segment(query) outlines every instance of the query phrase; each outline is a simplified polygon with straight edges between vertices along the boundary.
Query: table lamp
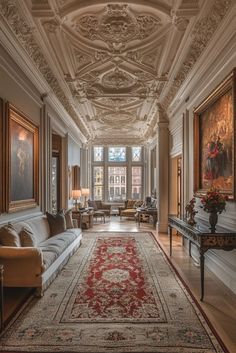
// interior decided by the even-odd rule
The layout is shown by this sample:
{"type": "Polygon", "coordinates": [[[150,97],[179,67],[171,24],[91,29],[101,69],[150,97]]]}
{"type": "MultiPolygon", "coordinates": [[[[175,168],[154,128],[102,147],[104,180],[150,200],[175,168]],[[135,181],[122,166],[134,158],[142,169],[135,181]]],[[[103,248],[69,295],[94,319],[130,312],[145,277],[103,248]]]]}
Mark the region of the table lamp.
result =
{"type": "Polygon", "coordinates": [[[78,201],[80,198],[81,194],[81,190],[72,190],[72,197],[75,201],[74,206],[76,211],[78,210],[78,206],[79,202],[78,201]]]}
{"type": "Polygon", "coordinates": [[[81,195],[84,196],[84,207],[86,208],[88,206],[87,203],[87,196],[89,196],[90,192],[91,191],[87,188],[82,188],[81,191],[81,195]]]}

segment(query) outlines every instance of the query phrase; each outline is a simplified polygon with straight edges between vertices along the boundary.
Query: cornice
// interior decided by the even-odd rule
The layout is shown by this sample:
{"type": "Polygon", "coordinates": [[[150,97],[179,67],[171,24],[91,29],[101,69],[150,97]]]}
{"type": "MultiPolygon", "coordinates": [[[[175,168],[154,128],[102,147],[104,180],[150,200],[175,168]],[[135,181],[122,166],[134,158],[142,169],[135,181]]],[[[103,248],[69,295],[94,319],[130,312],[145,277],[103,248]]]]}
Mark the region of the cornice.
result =
{"type": "Polygon", "coordinates": [[[203,53],[207,46],[210,40],[211,40],[219,25],[225,16],[233,5],[233,0],[215,0],[213,4],[210,8],[208,13],[197,21],[194,27],[192,35],[192,41],[189,49],[185,59],[181,67],[175,77],[171,87],[169,91],[161,101],[164,107],[167,109],[173,100],[177,93],[180,88],[185,81],[199,58],[203,53]]]}
{"type": "MultiPolygon", "coordinates": [[[[49,94],[55,95],[70,117],[73,118],[76,123],[85,137],[89,138],[87,130],[83,125],[80,120],[60,86],[59,82],[54,75],[39,47],[34,37],[32,29],[21,14],[19,10],[16,5],[15,1],[9,0],[2,0],[0,3],[0,14],[2,17],[2,29],[10,40],[10,43],[15,42],[15,48],[17,48],[17,53],[22,52],[22,50],[19,45],[19,43],[21,44],[28,55],[26,61],[27,63],[29,59],[29,56],[37,68],[37,76],[43,76],[47,83],[50,88],[48,91],[48,86],[46,92],[49,94]],[[19,42],[18,43],[12,35],[12,31],[19,42]],[[9,24],[11,28],[6,29],[6,24],[9,24]],[[41,75],[38,75],[40,71],[41,75]]],[[[30,67],[32,70],[30,78],[35,72],[35,68],[30,67]]],[[[41,84],[43,80],[40,78],[41,84]]],[[[20,60],[20,67],[22,63],[20,60]]]]}
{"type": "MultiPolygon", "coordinates": [[[[234,57],[235,57],[235,49],[231,45],[228,51],[226,48],[228,43],[232,40],[233,35],[235,38],[235,27],[236,5],[232,11],[228,12],[214,36],[213,40],[209,44],[201,57],[193,68],[190,74],[184,82],[173,100],[170,105],[168,109],[173,116],[183,104],[184,100],[188,97],[191,97],[191,99],[186,105],[187,108],[190,103],[192,105],[193,101],[197,99],[196,93],[192,98],[192,92],[195,91],[196,92],[196,85],[202,84],[206,87],[210,83],[207,77],[206,72],[214,67],[216,70],[217,75],[219,72],[214,63],[217,57],[219,69],[220,67],[221,71],[227,63],[227,61],[234,57]],[[222,59],[220,59],[220,55],[224,55],[222,59]]],[[[212,79],[216,79],[213,76],[212,79]]]]}

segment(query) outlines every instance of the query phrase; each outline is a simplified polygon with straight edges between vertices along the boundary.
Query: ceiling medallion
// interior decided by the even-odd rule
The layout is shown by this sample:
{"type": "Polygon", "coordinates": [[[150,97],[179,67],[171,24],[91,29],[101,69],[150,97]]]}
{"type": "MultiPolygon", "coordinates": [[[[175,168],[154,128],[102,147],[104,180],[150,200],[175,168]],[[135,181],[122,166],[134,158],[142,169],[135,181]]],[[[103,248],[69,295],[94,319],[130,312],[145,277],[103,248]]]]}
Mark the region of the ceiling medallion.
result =
{"type": "Polygon", "coordinates": [[[121,43],[125,43],[131,40],[147,38],[157,30],[161,26],[161,21],[159,18],[148,15],[142,15],[136,16],[132,14],[127,4],[110,4],[105,7],[104,13],[100,16],[91,14],[89,15],[85,15],[75,20],[75,28],[81,35],[93,41],[96,40],[101,39],[116,47],[121,43]]]}
{"type": "Polygon", "coordinates": [[[102,79],[102,85],[106,88],[112,88],[119,89],[131,87],[135,84],[135,79],[130,75],[116,67],[115,70],[112,71],[105,74],[102,79]]]}
{"type": "Polygon", "coordinates": [[[115,126],[119,126],[124,124],[124,125],[132,123],[135,121],[136,117],[129,113],[128,112],[117,109],[117,111],[112,112],[108,112],[104,111],[98,118],[98,121],[103,124],[115,126]]]}

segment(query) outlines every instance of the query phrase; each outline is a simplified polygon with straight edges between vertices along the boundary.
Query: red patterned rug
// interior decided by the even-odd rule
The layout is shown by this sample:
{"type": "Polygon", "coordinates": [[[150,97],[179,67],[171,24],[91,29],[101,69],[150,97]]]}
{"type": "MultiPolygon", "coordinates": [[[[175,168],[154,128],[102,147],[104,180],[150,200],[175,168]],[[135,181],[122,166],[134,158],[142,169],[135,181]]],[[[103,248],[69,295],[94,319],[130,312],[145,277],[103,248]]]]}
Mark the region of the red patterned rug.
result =
{"type": "Polygon", "coordinates": [[[72,258],[46,292],[43,298],[33,300],[9,326],[2,336],[0,350],[10,352],[81,352],[122,353],[128,352],[199,353],[220,353],[225,351],[215,336],[198,308],[169,264],[151,233],[110,233],[85,233],[82,246],[72,258]]]}

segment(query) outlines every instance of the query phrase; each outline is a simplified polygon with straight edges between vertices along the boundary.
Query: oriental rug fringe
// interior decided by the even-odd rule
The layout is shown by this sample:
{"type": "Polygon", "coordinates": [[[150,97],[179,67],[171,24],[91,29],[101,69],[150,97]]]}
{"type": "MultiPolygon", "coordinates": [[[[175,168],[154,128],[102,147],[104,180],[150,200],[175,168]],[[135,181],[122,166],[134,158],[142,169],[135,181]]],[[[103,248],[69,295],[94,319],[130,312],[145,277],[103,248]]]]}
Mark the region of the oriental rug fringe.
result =
{"type": "Polygon", "coordinates": [[[172,267],[152,234],[147,232],[129,233],[107,232],[101,233],[91,232],[84,235],[81,247],[69,261],[41,299],[34,298],[10,324],[1,337],[0,350],[6,352],[37,352],[116,353],[134,352],[139,353],[153,352],[168,353],[221,353],[226,351],[216,336],[202,313],[172,267]]]}

